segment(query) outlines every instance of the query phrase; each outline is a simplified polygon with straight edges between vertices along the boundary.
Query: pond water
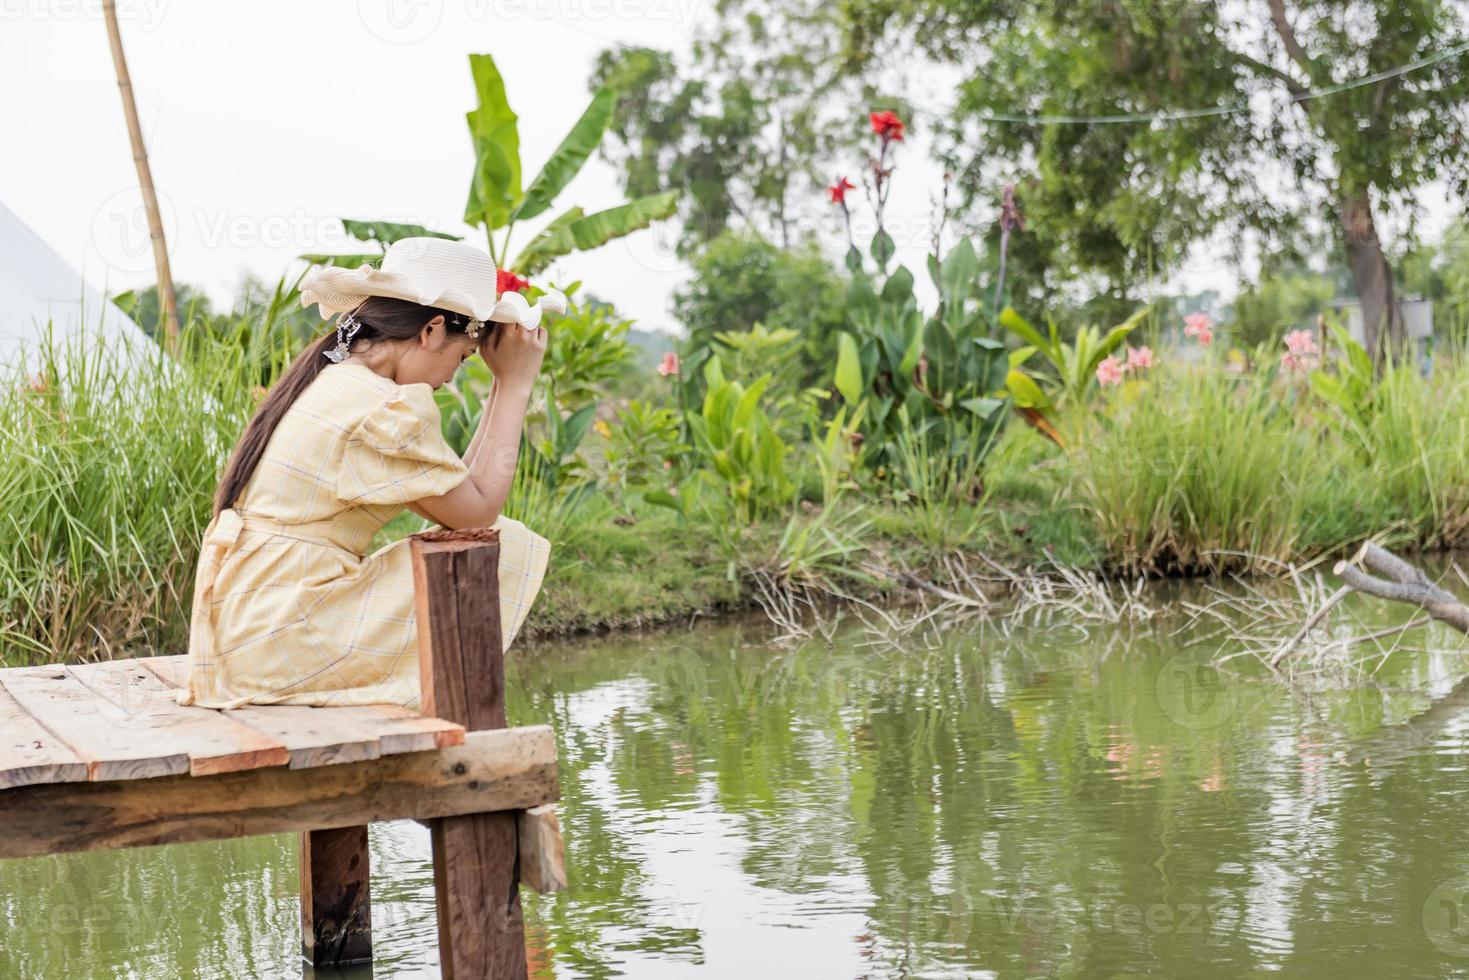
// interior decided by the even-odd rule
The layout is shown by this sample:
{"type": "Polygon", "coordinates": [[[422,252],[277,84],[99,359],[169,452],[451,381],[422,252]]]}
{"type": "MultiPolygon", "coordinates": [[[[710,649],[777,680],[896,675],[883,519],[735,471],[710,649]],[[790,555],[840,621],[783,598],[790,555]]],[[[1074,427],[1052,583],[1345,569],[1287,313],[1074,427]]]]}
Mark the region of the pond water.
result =
{"type": "MultiPolygon", "coordinates": [[[[1298,978],[1469,976],[1469,766],[1469,660],[1459,642],[1436,630],[1355,683],[1292,691],[1262,671],[1219,672],[1206,664],[1231,639],[1175,613],[1128,625],[1083,624],[1061,615],[1004,633],[970,626],[888,641],[852,622],[830,643],[772,646],[768,624],[752,619],[649,635],[531,648],[511,665],[511,721],[554,724],[559,744],[571,890],[555,897],[527,896],[528,940],[537,977],[1238,977],[1269,973],[1298,978]]],[[[300,977],[295,839],[285,836],[0,863],[0,977],[300,977]]],[[[436,977],[435,918],[427,831],[415,823],[374,826],[372,844],[376,965],[341,977],[436,977]]],[[[1361,630],[1394,619],[1398,612],[1365,601],[1351,608],[1361,630]]]]}

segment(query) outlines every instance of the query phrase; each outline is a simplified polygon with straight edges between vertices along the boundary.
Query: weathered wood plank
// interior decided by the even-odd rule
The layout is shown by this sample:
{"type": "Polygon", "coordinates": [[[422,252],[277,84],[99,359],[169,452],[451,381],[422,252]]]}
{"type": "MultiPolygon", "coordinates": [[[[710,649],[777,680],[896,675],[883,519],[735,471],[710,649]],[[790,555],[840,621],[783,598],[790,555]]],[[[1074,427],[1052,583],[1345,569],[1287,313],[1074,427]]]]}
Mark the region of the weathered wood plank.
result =
{"type": "Polygon", "coordinates": [[[199,707],[178,705],[172,689],[139,662],[125,660],[70,666],[67,670],[99,697],[111,703],[124,716],[153,721],[157,731],[180,744],[189,756],[189,772],[195,776],[288,764],[290,753],[283,743],[233,719],[227,713],[199,707]]]}
{"type": "Polygon", "coordinates": [[[87,779],[87,766],[72,749],[29,715],[4,689],[0,687],[0,790],[40,783],[80,781],[87,779]]]}
{"type": "Polygon", "coordinates": [[[62,665],[0,670],[0,683],[29,715],[74,750],[86,766],[90,781],[144,779],[189,772],[189,758],[186,746],[152,716],[131,713],[98,696],[62,665]]]}
{"type": "Polygon", "coordinates": [[[0,859],[353,826],[384,820],[433,818],[491,811],[526,809],[558,798],[554,737],[549,726],[535,726],[469,734],[464,744],[431,752],[411,753],[305,771],[274,767],[199,777],[183,775],[153,779],[35,785],[0,791],[0,859]]]}
{"type": "Polygon", "coordinates": [[[518,833],[521,881],[527,886],[542,894],[560,891],[568,887],[564,856],[564,845],[554,804],[544,804],[518,813],[518,833]]]}
{"type": "MultiPolygon", "coordinates": [[[[426,532],[409,539],[416,595],[422,711],[463,724],[473,732],[505,727],[503,656],[498,597],[498,533],[488,528],[447,532],[426,532]]],[[[517,814],[502,812],[441,819],[431,824],[440,942],[441,972],[449,980],[522,980],[528,973],[519,885],[517,814]]]]}
{"type": "Polygon", "coordinates": [[[303,956],[313,967],[337,966],[371,961],[372,955],[371,918],[369,875],[368,827],[358,826],[304,832],[299,835],[299,866],[301,873],[301,901],[303,956]]]}
{"type": "MultiPolygon", "coordinates": [[[[384,756],[463,744],[465,727],[439,718],[426,718],[400,705],[385,704],[318,708],[298,705],[247,705],[225,712],[231,718],[285,744],[290,754],[290,767],[303,768],[365,760],[384,756]]],[[[139,661],[164,682],[179,688],[186,678],[187,665],[185,657],[145,658],[139,661]]]]}

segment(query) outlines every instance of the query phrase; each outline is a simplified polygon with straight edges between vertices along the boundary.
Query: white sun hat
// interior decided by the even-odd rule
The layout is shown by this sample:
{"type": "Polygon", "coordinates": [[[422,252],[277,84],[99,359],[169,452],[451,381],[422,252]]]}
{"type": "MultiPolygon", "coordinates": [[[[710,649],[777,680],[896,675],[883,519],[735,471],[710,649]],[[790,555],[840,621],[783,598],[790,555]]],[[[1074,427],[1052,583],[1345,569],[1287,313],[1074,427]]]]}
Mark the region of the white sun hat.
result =
{"type": "Polygon", "coordinates": [[[356,309],[369,296],[394,298],[458,313],[475,320],[514,323],[532,331],[539,325],[544,312],[566,313],[566,297],[559,291],[548,289],[534,305],[518,292],[510,290],[498,294],[498,270],[487,253],[465,242],[429,237],[404,238],[390,244],[378,269],[366,264],[355,268],[317,267],[308,272],[301,285],[302,306],[317,305],[323,318],[356,309]]]}

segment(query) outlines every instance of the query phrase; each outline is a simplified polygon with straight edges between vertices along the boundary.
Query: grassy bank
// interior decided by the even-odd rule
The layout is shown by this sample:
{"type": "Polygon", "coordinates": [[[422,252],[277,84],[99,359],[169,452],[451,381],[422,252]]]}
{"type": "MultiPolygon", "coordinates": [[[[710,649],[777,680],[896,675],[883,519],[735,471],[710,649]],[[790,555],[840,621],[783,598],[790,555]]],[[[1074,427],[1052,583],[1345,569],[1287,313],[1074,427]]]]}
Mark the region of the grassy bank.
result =
{"type": "MultiPolygon", "coordinates": [[[[944,584],[948,559],[983,555],[1014,568],[1065,564],[1130,575],[1261,571],[1334,553],[1371,536],[1400,549],[1469,545],[1469,368],[1443,361],[1430,379],[1392,369],[1345,407],[1323,399],[1300,377],[1179,365],[1129,380],[1062,419],[1063,450],[1013,419],[979,468],[901,452],[899,467],[870,474],[836,473],[820,464],[830,445],[796,444],[788,449],[790,496],[781,506],[756,506],[711,476],[694,452],[641,487],[612,486],[594,433],[578,480],[554,484],[529,464],[508,510],[536,528],[554,528],[552,568],[525,633],[544,636],[676,622],[755,604],[763,588],[816,588],[880,600],[910,594],[915,580],[944,584]]],[[[118,365],[81,354],[68,375],[57,358],[0,389],[0,516],[7,544],[0,555],[0,638],[6,663],[118,655],[129,649],[183,650],[194,566],[216,476],[257,395],[262,352],[229,354],[227,345],[122,375],[118,365]]],[[[386,528],[381,540],[413,531],[416,519],[408,515],[386,528]]]]}

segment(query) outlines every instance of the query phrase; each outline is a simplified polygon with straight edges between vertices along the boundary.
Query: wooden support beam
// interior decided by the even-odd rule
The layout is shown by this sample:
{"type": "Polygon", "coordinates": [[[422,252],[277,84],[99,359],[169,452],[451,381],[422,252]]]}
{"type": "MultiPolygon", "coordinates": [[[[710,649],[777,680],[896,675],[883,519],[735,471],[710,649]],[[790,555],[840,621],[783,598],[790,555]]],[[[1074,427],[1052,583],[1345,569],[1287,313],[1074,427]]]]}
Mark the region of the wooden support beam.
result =
{"type": "MultiPolygon", "coordinates": [[[[498,531],[483,528],[422,533],[409,540],[416,591],[416,615],[420,655],[421,707],[425,713],[462,724],[472,733],[505,727],[503,655],[498,596],[498,531]]],[[[518,871],[518,816],[512,811],[442,819],[431,823],[442,975],[449,980],[524,980],[528,973],[518,871]]]]}
{"type": "Polygon", "coordinates": [[[314,968],[370,962],[372,954],[368,837],[367,825],[306,832],[299,834],[299,866],[301,870],[301,900],[303,957],[314,968]]]}
{"type": "Polygon", "coordinates": [[[464,745],[305,770],[275,767],[204,776],[177,775],[146,780],[135,779],[31,785],[0,791],[0,859],[355,826],[383,820],[420,819],[534,807],[558,799],[554,735],[546,725],[467,734],[464,745]]]}

